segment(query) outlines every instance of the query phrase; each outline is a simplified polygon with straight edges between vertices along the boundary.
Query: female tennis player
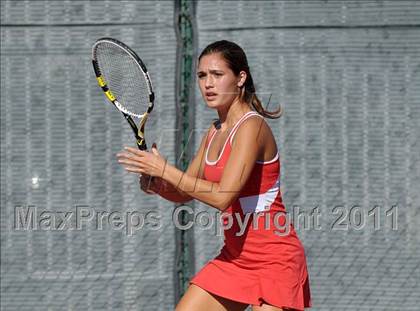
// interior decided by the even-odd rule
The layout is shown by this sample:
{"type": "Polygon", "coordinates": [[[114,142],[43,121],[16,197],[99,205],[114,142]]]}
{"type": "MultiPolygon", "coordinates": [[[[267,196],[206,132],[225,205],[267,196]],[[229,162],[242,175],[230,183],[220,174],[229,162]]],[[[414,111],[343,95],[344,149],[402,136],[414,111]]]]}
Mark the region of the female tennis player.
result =
{"type": "Polygon", "coordinates": [[[196,199],[221,211],[233,221],[232,225],[224,227],[225,244],[218,256],[209,262],[191,279],[189,288],[176,307],[176,311],[207,310],[243,310],[251,304],[253,311],[266,310],[303,310],[311,305],[309,280],[304,249],[286,213],[280,191],[280,168],[279,155],[274,137],[263,117],[278,118],[281,114],[281,110],[270,112],[264,109],[257,96],[245,53],[237,44],[224,40],[208,44],[199,57],[197,74],[200,91],[207,105],[218,112],[218,121],[211,124],[186,172],[182,171],[171,165],[160,155],[155,144],[150,152],[128,147],[116,156],[127,171],[142,174],[140,180],[141,188],[148,193],[155,193],[173,202],[185,202],[196,199]],[[246,230],[240,230],[239,218],[242,222],[251,216],[252,221],[247,222],[246,230]],[[279,223],[288,230],[279,230],[279,223]]]}

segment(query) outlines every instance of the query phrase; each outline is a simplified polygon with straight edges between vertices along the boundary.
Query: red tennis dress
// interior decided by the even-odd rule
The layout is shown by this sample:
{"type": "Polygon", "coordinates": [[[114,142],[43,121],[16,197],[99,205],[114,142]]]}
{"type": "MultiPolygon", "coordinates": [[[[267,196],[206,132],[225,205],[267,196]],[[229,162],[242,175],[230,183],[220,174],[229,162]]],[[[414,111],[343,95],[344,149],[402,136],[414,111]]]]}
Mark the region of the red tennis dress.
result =
{"type": "MultiPolygon", "coordinates": [[[[209,262],[192,278],[190,282],[216,295],[232,300],[252,305],[260,305],[264,303],[281,308],[284,307],[302,310],[306,307],[311,307],[310,289],[304,249],[295,231],[292,223],[288,219],[280,191],[280,163],[278,153],[275,158],[270,161],[264,162],[257,161],[249,179],[242,190],[238,198],[222,215],[225,243],[218,256],[209,262]]],[[[216,131],[211,131],[206,147],[206,155],[204,173],[205,179],[214,182],[219,182],[231,151],[232,140],[239,126],[247,119],[253,116],[261,116],[254,112],[248,112],[235,125],[228,137],[217,161],[211,162],[207,159],[208,148],[212,141],[216,131]]]]}

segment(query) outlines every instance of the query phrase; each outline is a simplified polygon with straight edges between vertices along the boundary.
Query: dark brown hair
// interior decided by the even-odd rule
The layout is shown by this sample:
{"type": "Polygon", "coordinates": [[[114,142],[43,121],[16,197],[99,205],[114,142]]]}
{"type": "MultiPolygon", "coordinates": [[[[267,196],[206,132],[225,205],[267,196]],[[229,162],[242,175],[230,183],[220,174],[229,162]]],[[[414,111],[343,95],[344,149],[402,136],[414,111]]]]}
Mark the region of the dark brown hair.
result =
{"type": "Polygon", "coordinates": [[[255,88],[248,64],[247,58],[245,53],[241,47],[235,43],[225,40],[217,41],[210,44],[202,51],[199,57],[199,61],[203,56],[215,53],[220,53],[226,62],[228,66],[236,76],[243,70],[247,75],[246,80],[242,88],[244,88],[244,92],[242,98],[247,104],[261,115],[268,118],[274,119],[280,117],[282,113],[282,107],[275,111],[268,111],[264,109],[261,102],[255,94],[255,88]]]}

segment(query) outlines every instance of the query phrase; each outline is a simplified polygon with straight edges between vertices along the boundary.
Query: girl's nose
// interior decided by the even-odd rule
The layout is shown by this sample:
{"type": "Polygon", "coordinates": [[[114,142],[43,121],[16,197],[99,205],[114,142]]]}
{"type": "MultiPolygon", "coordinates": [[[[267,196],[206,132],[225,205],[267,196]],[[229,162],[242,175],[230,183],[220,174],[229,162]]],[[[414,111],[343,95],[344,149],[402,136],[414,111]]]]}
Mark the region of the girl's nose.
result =
{"type": "Polygon", "coordinates": [[[205,87],[208,88],[213,87],[213,79],[209,76],[208,76],[205,81],[205,87]]]}

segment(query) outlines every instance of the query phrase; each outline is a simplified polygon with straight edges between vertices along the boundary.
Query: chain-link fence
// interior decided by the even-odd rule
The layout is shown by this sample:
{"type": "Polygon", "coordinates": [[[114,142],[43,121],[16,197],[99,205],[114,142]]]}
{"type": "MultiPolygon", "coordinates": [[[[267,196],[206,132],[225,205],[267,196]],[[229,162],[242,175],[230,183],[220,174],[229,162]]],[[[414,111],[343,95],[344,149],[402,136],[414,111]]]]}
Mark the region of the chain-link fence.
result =
{"type": "MultiPolygon", "coordinates": [[[[156,105],[146,131],[148,142],[157,141],[160,152],[175,164],[176,120],[176,41],[173,1],[1,1],[1,310],[123,310],[173,310],[175,302],[174,260],[176,244],[172,202],[139,193],[136,177],[123,173],[114,156],[125,145],[134,144],[130,130],[124,120],[106,100],[97,87],[90,61],[90,47],[98,37],[111,36],[126,42],[144,58],[156,90],[156,105]],[[131,233],[126,226],[143,221],[143,229],[131,233]],[[22,221],[30,226],[32,219],[38,227],[32,230],[22,227],[22,221]]],[[[269,122],[277,140],[281,162],[281,187],[285,203],[305,248],[309,269],[314,310],[417,310],[420,303],[419,193],[420,183],[420,3],[416,1],[197,1],[195,15],[198,51],[212,41],[224,38],[239,43],[246,51],[258,93],[264,103],[270,102],[269,109],[281,104],[284,109],[283,118],[269,122]]],[[[222,242],[214,227],[207,229],[194,224],[195,271],[217,254],[222,242]]],[[[197,89],[195,109],[195,148],[216,113],[205,107],[197,89]]],[[[205,210],[215,214],[213,209],[197,202],[195,214],[205,210]]]]}

